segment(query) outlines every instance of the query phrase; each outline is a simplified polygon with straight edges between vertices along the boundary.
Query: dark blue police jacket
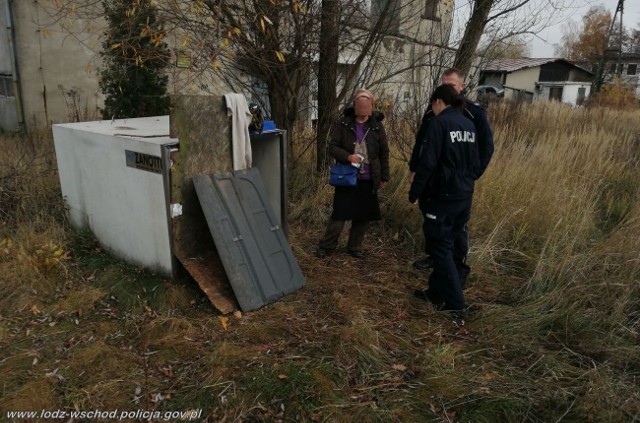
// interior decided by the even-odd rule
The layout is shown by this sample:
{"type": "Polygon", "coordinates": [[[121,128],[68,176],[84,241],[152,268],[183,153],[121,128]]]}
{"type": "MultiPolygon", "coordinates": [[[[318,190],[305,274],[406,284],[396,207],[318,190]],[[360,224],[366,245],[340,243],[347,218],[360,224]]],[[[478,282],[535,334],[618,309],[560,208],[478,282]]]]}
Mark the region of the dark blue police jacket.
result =
{"type": "MultiPolygon", "coordinates": [[[[476,142],[480,159],[480,166],[478,178],[483,174],[489,164],[494,151],[493,134],[484,109],[478,104],[466,99],[463,114],[465,117],[472,121],[475,127],[478,138],[476,142]]],[[[419,163],[424,141],[426,141],[425,136],[428,122],[435,117],[430,105],[429,105],[422,118],[421,124],[417,132],[415,142],[409,164],[410,171],[415,172],[419,163]]]]}
{"type": "Polygon", "coordinates": [[[473,195],[475,181],[483,171],[477,144],[479,137],[473,122],[456,109],[448,107],[437,116],[432,117],[427,123],[419,159],[409,194],[409,202],[415,202],[418,198],[429,199],[434,198],[451,200],[469,198],[473,195]]]}

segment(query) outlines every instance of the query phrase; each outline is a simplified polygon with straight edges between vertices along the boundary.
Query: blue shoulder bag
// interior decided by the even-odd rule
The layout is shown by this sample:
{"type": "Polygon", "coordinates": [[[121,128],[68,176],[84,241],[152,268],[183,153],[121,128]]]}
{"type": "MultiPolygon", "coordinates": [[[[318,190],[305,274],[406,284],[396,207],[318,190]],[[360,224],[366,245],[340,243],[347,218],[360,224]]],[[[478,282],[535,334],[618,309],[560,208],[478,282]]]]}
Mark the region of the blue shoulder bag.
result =
{"type": "Polygon", "coordinates": [[[353,187],[357,185],[357,177],[358,169],[350,164],[345,164],[337,162],[331,166],[330,171],[329,184],[335,187],[353,187]]]}

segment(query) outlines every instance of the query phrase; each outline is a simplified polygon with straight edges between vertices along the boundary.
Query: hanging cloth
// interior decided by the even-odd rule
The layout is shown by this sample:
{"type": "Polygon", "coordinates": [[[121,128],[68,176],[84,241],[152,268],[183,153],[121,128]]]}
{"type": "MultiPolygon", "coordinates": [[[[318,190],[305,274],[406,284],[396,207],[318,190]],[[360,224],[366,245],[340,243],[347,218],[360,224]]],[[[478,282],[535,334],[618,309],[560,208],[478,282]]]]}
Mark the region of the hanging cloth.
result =
{"type": "Polygon", "coordinates": [[[223,95],[227,110],[227,116],[232,116],[232,144],[233,170],[240,170],[250,168],[252,163],[252,156],[249,131],[248,129],[252,116],[249,109],[244,95],[236,93],[229,93],[223,95]]]}

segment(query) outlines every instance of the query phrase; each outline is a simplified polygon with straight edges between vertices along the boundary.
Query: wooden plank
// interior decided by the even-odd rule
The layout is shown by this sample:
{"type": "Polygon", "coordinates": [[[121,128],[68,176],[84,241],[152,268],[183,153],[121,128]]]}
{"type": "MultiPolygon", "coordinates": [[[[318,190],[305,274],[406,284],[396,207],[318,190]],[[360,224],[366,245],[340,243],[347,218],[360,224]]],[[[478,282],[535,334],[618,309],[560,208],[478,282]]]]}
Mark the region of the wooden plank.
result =
{"type": "Polygon", "coordinates": [[[238,309],[238,305],[220,260],[216,252],[211,254],[193,258],[177,257],[188,272],[198,284],[214,307],[223,314],[230,313],[238,309]]]}

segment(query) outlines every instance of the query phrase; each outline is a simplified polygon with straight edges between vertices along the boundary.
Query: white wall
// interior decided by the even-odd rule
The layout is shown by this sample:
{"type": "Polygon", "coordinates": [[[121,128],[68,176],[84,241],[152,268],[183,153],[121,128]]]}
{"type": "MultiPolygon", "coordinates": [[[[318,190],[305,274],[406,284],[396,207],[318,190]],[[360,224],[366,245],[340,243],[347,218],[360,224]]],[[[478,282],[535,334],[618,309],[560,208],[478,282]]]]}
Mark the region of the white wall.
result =
{"type": "Polygon", "coordinates": [[[574,106],[578,106],[578,93],[580,88],[585,88],[585,98],[589,97],[591,88],[591,84],[572,84],[570,85],[568,84],[564,86],[562,100],[563,103],[568,103],[574,106]]]}
{"type": "Polygon", "coordinates": [[[578,106],[578,93],[580,88],[585,88],[585,98],[588,98],[591,92],[591,83],[550,83],[547,85],[541,85],[541,89],[534,94],[534,99],[542,99],[549,100],[551,88],[562,87],[562,102],[570,104],[574,106],[578,106]]]}

